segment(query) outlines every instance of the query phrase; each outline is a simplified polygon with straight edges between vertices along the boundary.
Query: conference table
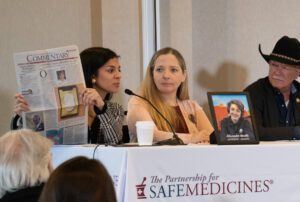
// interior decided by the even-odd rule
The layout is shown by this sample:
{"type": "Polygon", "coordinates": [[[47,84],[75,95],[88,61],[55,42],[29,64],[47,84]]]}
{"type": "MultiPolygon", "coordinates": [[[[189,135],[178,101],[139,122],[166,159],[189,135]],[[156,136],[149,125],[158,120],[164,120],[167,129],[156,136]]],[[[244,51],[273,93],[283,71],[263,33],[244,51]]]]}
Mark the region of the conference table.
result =
{"type": "MultiPolygon", "coordinates": [[[[280,202],[300,201],[300,142],[296,141],[280,141],[276,142],[262,142],[257,145],[197,145],[175,146],[148,146],[140,147],[132,145],[128,145],[125,147],[103,146],[99,146],[95,152],[94,158],[100,160],[106,167],[114,182],[116,193],[119,201],[125,202],[144,201],[142,202],[160,201],[185,202],[183,201],[212,202],[280,202]]],[[[58,166],[62,162],[75,156],[85,156],[93,159],[94,145],[74,145],[72,146],[53,146],[52,150],[54,166],[58,166]]]]}

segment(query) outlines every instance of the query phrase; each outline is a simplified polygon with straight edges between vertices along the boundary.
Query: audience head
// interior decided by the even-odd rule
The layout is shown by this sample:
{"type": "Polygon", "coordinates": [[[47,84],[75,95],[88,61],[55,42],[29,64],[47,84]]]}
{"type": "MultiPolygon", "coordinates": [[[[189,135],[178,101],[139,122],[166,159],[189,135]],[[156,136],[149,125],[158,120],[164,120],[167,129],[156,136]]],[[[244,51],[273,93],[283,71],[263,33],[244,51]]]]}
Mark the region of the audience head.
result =
{"type": "Polygon", "coordinates": [[[231,119],[234,123],[238,122],[238,121],[242,116],[243,118],[244,112],[244,107],[243,103],[239,100],[231,100],[231,101],[227,103],[227,110],[231,118],[231,119]]]}
{"type": "Polygon", "coordinates": [[[88,48],[81,52],[80,54],[82,65],[84,75],[87,88],[94,88],[107,93],[107,99],[111,98],[111,93],[115,93],[119,90],[120,84],[121,75],[120,71],[119,56],[113,51],[107,48],[97,47],[91,47],[93,48],[88,48]]]}
{"type": "Polygon", "coordinates": [[[57,167],[51,175],[44,188],[40,198],[39,202],[58,202],[62,201],[83,202],[116,202],[116,197],[112,180],[104,166],[100,162],[96,160],[89,159],[85,157],[76,157],[69,160],[57,167]]]}
{"type": "Polygon", "coordinates": [[[29,187],[36,186],[46,181],[48,178],[52,169],[51,150],[52,142],[48,139],[44,137],[39,133],[26,129],[17,130],[8,132],[0,137],[0,198],[7,192],[13,192],[23,188],[29,187]]]}
{"type": "Polygon", "coordinates": [[[259,46],[259,51],[262,56],[269,64],[269,73],[268,77],[270,82],[273,87],[278,89],[281,91],[290,90],[290,86],[293,81],[300,75],[300,42],[295,38],[289,38],[287,35],[278,40],[271,54],[269,55],[262,53],[260,45],[259,46]]]}

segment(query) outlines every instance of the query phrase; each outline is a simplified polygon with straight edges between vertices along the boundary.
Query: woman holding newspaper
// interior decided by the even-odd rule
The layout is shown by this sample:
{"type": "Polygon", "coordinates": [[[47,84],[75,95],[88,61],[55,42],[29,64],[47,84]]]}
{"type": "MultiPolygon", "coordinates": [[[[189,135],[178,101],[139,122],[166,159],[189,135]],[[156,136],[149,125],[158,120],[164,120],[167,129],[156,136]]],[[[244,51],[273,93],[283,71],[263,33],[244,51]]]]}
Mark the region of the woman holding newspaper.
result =
{"type": "MultiPolygon", "coordinates": [[[[124,116],[124,109],[118,104],[110,101],[112,94],[118,92],[120,85],[121,73],[121,69],[119,61],[119,57],[116,53],[109,49],[100,47],[94,47],[83,50],[80,54],[84,76],[85,77],[86,87],[81,93],[81,97],[83,104],[88,105],[88,143],[95,143],[116,144],[122,141],[122,127],[124,116]]],[[[20,115],[22,111],[29,111],[29,105],[21,94],[16,94],[15,97],[17,103],[14,111],[20,115]]]]}

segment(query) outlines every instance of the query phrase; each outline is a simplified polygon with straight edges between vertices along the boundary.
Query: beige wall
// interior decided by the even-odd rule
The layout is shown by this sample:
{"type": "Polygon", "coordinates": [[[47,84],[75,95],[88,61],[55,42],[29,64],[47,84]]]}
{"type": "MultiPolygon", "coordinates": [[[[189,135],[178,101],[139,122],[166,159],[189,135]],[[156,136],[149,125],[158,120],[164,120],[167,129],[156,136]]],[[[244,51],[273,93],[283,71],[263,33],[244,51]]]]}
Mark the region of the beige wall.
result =
{"type": "MultiPolygon", "coordinates": [[[[95,1],[75,0],[54,0],[50,1],[44,0],[28,0],[24,1],[14,0],[0,0],[0,25],[1,29],[0,34],[0,66],[1,70],[0,89],[0,135],[9,129],[9,122],[12,115],[14,103],[13,95],[17,92],[17,88],[15,72],[13,61],[13,53],[21,51],[41,49],[56,47],[73,44],[76,44],[81,50],[93,44],[98,45],[101,41],[101,36],[97,36],[93,35],[92,30],[99,34],[101,30],[94,31],[101,26],[91,26],[95,22],[91,20],[91,7],[95,1]]],[[[99,7],[97,13],[101,11],[99,7]]]]}
{"type": "Polygon", "coordinates": [[[134,0],[56,0],[49,1],[45,0],[28,0],[24,1],[14,0],[0,0],[0,23],[1,27],[0,38],[0,66],[1,70],[0,89],[0,135],[9,129],[9,124],[10,118],[13,114],[14,101],[13,96],[17,91],[16,79],[13,61],[13,53],[21,51],[43,49],[75,44],[82,50],[91,46],[100,46],[108,47],[116,51],[121,57],[121,62],[123,74],[122,85],[122,91],[113,98],[126,108],[127,104],[128,96],[123,93],[125,88],[136,90],[141,78],[141,66],[140,9],[140,1],[134,0]]]}
{"type": "Polygon", "coordinates": [[[140,0],[102,0],[102,19],[103,41],[103,46],[110,47],[116,51],[121,57],[120,63],[121,63],[122,76],[121,89],[118,94],[114,95],[113,99],[116,100],[123,105],[124,109],[126,109],[129,96],[124,93],[124,89],[128,88],[134,90],[136,90],[141,80],[142,76],[142,64],[141,25],[141,4],[140,0]]]}
{"type": "Polygon", "coordinates": [[[188,67],[192,72],[190,75],[192,91],[191,95],[196,100],[208,111],[206,91],[241,91],[249,84],[268,74],[268,67],[258,52],[258,44],[261,43],[264,52],[269,54],[272,50],[274,45],[279,38],[284,35],[288,35],[300,39],[299,25],[300,17],[299,6],[300,8],[300,2],[296,0],[277,1],[271,0],[247,0],[243,1],[237,0],[214,0],[210,1],[200,0],[187,0],[183,2],[179,0],[161,0],[163,9],[161,13],[163,19],[162,23],[162,44],[165,46],[173,46],[182,51],[189,50],[186,52],[182,52],[186,59],[188,64],[193,65],[188,67]],[[185,37],[177,33],[185,33],[185,37]],[[184,19],[184,22],[178,20],[178,18],[184,19]],[[187,4],[190,10],[186,9],[187,4]],[[189,25],[192,27],[185,27],[189,25]]]}
{"type": "MultiPolygon", "coordinates": [[[[299,8],[300,2],[296,0],[277,1],[273,0],[247,0],[243,1],[237,0],[161,0],[162,16],[161,36],[162,46],[172,46],[180,50],[187,61],[191,96],[207,109],[207,103],[206,92],[219,90],[242,90],[246,85],[267,74],[267,65],[260,56],[257,50],[258,43],[262,43],[263,52],[270,53],[275,42],[284,34],[300,38],[299,26],[300,16],[299,8]]],[[[54,0],[50,1],[44,0],[0,0],[0,66],[1,70],[0,89],[0,134],[8,130],[9,120],[12,115],[14,103],[13,96],[17,90],[13,61],[12,56],[14,52],[56,47],[66,45],[75,44],[82,50],[90,46],[102,45],[111,48],[121,55],[122,72],[122,91],[114,98],[126,108],[128,96],[123,93],[124,88],[137,89],[141,78],[142,65],[141,20],[141,0],[54,0]]]]}

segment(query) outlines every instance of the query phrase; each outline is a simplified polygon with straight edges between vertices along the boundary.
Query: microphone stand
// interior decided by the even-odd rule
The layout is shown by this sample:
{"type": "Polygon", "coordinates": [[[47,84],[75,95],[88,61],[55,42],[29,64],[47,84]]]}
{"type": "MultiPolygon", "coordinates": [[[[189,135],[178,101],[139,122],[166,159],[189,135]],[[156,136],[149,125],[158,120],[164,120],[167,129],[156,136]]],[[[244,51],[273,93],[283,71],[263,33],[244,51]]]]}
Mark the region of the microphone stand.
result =
{"type": "Polygon", "coordinates": [[[141,96],[134,93],[130,90],[129,89],[125,89],[125,92],[126,94],[136,96],[148,102],[153,109],[165,120],[172,132],[173,136],[172,138],[156,142],[156,145],[185,145],[183,141],[179,138],[174,129],[170,123],[160,111],[147,99],[141,96]]]}

